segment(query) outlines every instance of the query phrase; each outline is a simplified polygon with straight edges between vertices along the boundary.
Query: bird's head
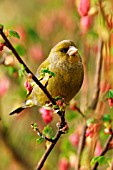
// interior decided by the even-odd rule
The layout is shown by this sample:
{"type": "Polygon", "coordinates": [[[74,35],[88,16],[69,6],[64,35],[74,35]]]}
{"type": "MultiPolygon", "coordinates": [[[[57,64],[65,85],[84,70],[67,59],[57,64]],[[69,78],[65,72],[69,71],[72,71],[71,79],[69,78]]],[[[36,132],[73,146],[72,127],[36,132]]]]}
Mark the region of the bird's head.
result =
{"type": "Polygon", "coordinates": [[[65,61],[70,61],[74,62],[75,60],[75,62],[80,60],[80,55],[78,54],[78,50],[73,41],[69,40],[64,40],[60,42],[53,47],[50,53],[50,55],[49,55],[52,60],[52,61],[56,61],[60,60],[63,61],[67,60],[65,61]]]}

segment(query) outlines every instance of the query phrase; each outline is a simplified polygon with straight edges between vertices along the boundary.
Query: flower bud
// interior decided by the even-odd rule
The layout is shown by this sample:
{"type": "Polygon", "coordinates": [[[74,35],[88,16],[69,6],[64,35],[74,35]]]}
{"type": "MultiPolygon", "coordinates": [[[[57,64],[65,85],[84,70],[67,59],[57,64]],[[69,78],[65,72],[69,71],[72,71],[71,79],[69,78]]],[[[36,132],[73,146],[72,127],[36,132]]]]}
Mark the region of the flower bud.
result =
{"type": "Polygon", "coordinates": [[[78,11],[80,15],[80,16],[84,16],[88,15],[88,12],[90,8],[90,0],[80,0],[80,2],[78,6],[78,11]]]}
{"type": "Polygon", "coordinates": [[[69,168],[69,163],[67,159],[65,158],[61,158],[59,162],[59,166],[58,170],[68,170],[69,168]]]}
{"type": "Polygon", "coordinates": [[[46,109],[43,107],[39,109],[39,111],[42,115],[42,117],[43,121],[47,124],[50,123],[53,119],[53,110],[47,109],[46,109]]]}

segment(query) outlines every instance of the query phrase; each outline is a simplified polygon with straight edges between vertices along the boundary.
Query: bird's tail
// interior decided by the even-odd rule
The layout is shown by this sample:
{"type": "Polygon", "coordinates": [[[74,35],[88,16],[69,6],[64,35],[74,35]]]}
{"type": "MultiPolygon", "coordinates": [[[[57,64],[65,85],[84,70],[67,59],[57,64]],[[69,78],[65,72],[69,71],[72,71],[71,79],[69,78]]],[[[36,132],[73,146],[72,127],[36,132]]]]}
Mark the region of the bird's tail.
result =
{"type": "Polygon", "coordinates": [[[18,114],[23,110],[26,108],[20,107],[16,109],[9,114],[10,115],[12,115],[16,113],[17,114],[18,114]]]}

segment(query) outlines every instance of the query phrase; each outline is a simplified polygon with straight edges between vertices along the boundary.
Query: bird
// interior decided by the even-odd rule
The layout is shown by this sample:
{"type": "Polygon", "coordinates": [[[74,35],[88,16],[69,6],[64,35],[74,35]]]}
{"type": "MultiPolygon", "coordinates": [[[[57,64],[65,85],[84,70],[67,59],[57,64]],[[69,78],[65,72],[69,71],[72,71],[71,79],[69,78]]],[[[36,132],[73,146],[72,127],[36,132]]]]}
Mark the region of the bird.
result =
{"type": "MultiPolygon", "coordinates": [[[[37,69],[36,74],[37,79],[45,86],[47,90],[53,98],[59,96],[64,99],[66,104],[77,94],[81,87],[83,82],[84,76],[84,71],[82,61],[82,59],[75,44],[72,40],[62,40],[53,47],[50,52],[48,56],[37,69]],[[52,78],[48,78],[51,76],[47,73],[45,73],[42,77],[42,70],[45,70],[43,69],[47,69],[52,73],[55,75],[50,77],[52,78]]],[[[26,98],[26,99],[22,104],[22,105],[15,110],[10,113],[10,115],[12,115],[16,113],[18,114],[23,110],[30,107],[35,106],[44,106],[45,104],[50,102],[47,96],[46,95],[39,86],[35,83],[34,82],[33,88],[31,92],[26,98]]]]}

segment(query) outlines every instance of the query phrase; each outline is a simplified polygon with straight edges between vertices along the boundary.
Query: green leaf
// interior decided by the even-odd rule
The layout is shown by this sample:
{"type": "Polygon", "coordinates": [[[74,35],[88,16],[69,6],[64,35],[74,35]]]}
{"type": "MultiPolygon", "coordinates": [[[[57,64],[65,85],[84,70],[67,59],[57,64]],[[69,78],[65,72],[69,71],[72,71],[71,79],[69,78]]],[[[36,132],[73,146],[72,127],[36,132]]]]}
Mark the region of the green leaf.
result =
{"type": "Polygon", "coordinates": [[[45,128],[44,126],[43,133],[44,135],[49,137],[52,138],[53,136],[53,130],[52,129],[48,124],[45,128]]]}
{"type": "Polygon", "coordinates": [[[107,163],[112,160],[110,159],[112,158],[108,158],[104,156],[96,156],[98,157],[94,157],[91,161],[91,166],[92,166],[96,165],[94,164],[98,162],[100,166],[101,165],[102,165],[107,163]]]}
{"type": "Polygon", "coordinates": [[[50,74],[50,75],[55,77],[55,73],[50,71],[48,68],[43,68],[41,71],[41,72],[44,76],[46,72],[47,73],[50,74]]]}
{"type": "Polygon", "coordinates": [[[93,123],[94,123],[95,119],[93,118],[89,118],[87,121],[87,125],[89,125],[93,123]]]}
{"type": "Polygon", "coordinates": [[[107,114],[104,114],[103,117],[103,121],[107,122],[106,121],[108,122],[111,121],[111,115],[107,114]]]}
{"type": "Polygon", "coordinates": [[[92,166],[96,165],[94,164],[98,162],[98,157],[94,157],[91,161],[91,166],[92,166]]]}
{"type": "Polygon", "coordinates": [[[12,37],[12,36],[16,38],[20,39],[20,35],[15,31],[13,30],[9,30],[9,36],[12,37]]]}
{"type": "Polygon", "coordinates": [[[44,140],[44,138],[42,137],[38,137],[40,138],[36,138],[38,139],[36,140],[38,144],[41,144],[44,140]]]}
{"type": "Polygon", "coordinates": [[[63,98],[61,96],[57,96],[53,99],[55,99],[55,101],[60,100],[63,98]]]}
{"type": "Polygon", "coordinates": [[[21,67],[18,72],[19,73],[19,77],[23,77],[25,70],[25,68],[23,64],[20,64],[21,67]]]}
{"type": "Polygon", "coordinates": [[[112,89],[108,91],[107,94],[107,98],[113,98],[113,90],[112,89]]]}
{"type": "Polygon", "coordinates": [[[25,54],[25,50],[23,46],[19,44],[15,46],[15,48],[20,56],[23,56],[25,54]]]}

